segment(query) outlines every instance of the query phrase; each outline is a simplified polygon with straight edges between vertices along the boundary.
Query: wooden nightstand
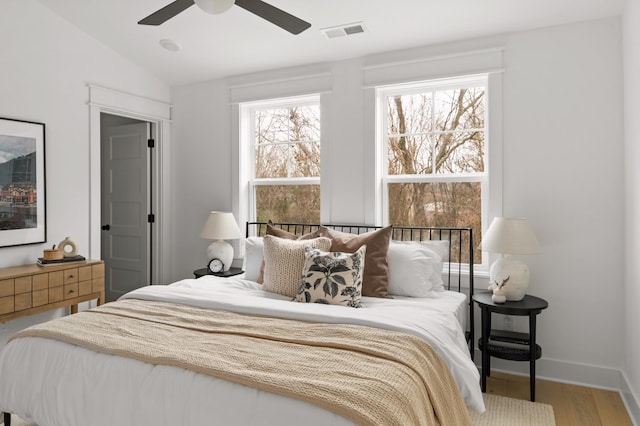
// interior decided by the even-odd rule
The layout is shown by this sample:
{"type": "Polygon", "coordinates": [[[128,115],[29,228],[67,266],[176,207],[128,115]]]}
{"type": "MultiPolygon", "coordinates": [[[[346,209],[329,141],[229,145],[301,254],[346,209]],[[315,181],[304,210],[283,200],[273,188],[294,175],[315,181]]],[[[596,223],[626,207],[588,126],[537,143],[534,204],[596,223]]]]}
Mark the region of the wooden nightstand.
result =
{"type": "Polygon", "coordinates": [[[482,366],[481,383],[482,391],[486,393],[486,377],[490,375],[490,356],[498,358],[517,361],[530,361],[530,400],[535,402],[535,360],[541,357],[541,347],[536,344],[536,317],[540,312],[548,307],[548,301],[527,294],[522,301],[509,301],[499,304],[492,301],[492,293],[488,292],[474,294],[473,299],[481,309],[482,336],[479,340],[479,347],[482,353],[482,366]],[[529,317],[529,333],[520,333],[491,329],[491,313],[529,317]]]}
{"type": "Polygon", "coordinates": [[[206,275],[212,275],[220,277],[229,277],[233,276],[238,275],[245,271],[240,268],[231,268],[227,271],[220,272],[218,273],[214,273],[210,272],[208,268],[203,268],[192,271],[196,279],[206,275]]]}
{"type": "Polygon", "coordinates": [[[45,267],[33,264],[4,268],[0,268],[0,321],[2,322],[68,306],[71,314],[77,312],[79,303],[91,300],[97,300],[97,305],[103,304],[105,300],[105,268],[103,260],[88,260],[83,262],[63,264],[63,263],[45,267]]]}

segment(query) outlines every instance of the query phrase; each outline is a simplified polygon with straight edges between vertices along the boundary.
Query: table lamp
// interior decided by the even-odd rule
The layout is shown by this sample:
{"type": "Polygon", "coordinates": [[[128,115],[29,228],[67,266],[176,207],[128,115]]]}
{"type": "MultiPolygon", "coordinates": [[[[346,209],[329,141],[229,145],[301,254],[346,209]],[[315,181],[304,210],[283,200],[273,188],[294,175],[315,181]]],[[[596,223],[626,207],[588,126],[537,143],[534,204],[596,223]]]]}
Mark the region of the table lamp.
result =
{"type": "Polygon", "coordinates": [[[512,255],[525,255],[541,253],[541,249],[531,226],[526,218],[495,217],[482,240],[481,249],[488,252],[501,253],[507,256],[494,262],[490,268],[490,283],[498,286],[503,285],[504,294],[507,301],[518,301],[523,299],[529,284],[529,269],[525,263],[512,255]]]}
{"type": "Polygon", "coordinates": [[[232,245],[223,240],[238,239],[243,237],[232,213],[228,212],[223,212],[211,211],[207,219],[200,235],[203,238],[215,240],[207,247],[207,255],[209,260],[216,258],[220,260],[223,264],[223,271],[228,271],[232,264],[234,252],[232,245]]]}

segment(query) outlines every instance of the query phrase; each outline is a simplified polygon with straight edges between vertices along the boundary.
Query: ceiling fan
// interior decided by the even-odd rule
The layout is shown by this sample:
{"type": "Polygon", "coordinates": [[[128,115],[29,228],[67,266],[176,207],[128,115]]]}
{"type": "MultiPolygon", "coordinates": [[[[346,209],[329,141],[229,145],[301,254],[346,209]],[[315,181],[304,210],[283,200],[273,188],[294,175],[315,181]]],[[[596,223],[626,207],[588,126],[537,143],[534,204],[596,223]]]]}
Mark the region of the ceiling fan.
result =
{"type": "Polygon", "coordinates": [[[138,24],[145,25],[152,25],[157,26],[172,18],[185,10],[195,4],[205,12],[213,14],[221,14],[231,8],[234,4],[278,26],[293,34],[298,34],[310,27],[311,24],[265,2],[260,0],[176,0],[171,3],[139,21],[138,24]]]}

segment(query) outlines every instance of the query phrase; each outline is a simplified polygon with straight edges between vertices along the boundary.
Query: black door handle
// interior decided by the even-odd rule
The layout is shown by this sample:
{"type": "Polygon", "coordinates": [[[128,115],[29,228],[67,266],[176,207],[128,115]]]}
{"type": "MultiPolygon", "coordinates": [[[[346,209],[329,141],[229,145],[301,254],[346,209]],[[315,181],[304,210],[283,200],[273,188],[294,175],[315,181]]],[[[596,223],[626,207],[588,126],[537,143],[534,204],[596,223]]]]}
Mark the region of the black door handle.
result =
{"type": "Polygon", "coordinates": [[[106,230],[106,231],[110,230],[110,225],[108,224],[104,225],[102,225],[101,228],[102,230],[106,230]]]}

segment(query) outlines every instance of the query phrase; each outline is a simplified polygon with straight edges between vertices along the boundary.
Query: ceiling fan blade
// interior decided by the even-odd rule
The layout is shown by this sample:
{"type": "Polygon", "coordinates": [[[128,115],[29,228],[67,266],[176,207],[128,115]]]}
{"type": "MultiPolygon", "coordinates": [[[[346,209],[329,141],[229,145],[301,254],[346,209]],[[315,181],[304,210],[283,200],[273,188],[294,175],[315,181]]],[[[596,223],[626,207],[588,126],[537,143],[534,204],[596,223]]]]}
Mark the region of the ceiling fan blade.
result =
{"type": "Polygon", "coordinates": [[[311,26],[311,24],[265,2],[260,0],[236,0],[235,4],[240,7],[276,25],[293,34],[298,34],[307,29],[311,26]]]}
{"type": "Polygon", "coordinates": [[[138,24],[145,25],[152,25],[156,26],[161,24],[177,15],[185,10],[191,6],[195,4],[193,0],[175,0],[175,1],[162,8],[139,21],[138,24]]]}

